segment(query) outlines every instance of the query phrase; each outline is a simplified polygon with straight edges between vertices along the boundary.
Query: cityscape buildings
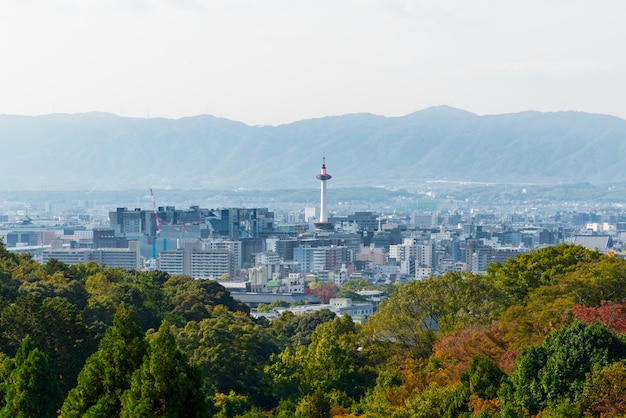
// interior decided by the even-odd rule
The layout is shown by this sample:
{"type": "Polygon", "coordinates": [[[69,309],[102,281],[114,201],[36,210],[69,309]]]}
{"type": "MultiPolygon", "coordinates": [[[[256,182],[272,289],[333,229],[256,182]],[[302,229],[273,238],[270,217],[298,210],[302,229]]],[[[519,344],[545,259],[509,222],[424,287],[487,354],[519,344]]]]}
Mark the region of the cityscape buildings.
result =
{"type": "MultiPolygon", "coordinates": [[[[516,208],[470,207],[463,201],[450,206],[430,200],[407,206],[407,210],[390,209],[367,210],[339,204],[343,197],[332,195],[337,201],[328,199],[326,183],[331,178],[324,159],[318,179],[320,183],[319,219],[308,201],[287,209],[278,201],[275,207],[228,207],[206,208],[194,204],[183,210],[171,205],[148,208],[122,206],[98,212],[96,203],[83,206],[81,212],[63,218],[51,215],[51,204],[40,214],[35,211],[17,216],[5,212],[0,218],[0,235],[9,251],[26,252],[45,263],[53,259],[69,264],[92,262],[133,270],[158,269],[173,275],[188,275],[198,279],[217,279],[235,295],[253,306],[269,299],[267,295],[287,301],[313,303],[315,299],[295,297],[309,288],[325,283],[341,284],[351,278],[362,278],[378,284],[421,279],[451,271],[485,272],[491,262],[501,263],[537,248],[569,241],[602,252],[612,251],[622,257],[626,238],[626,214],[618,208],[611,210],[535,208],[516,208]]],[[[337,300],[332,310],[367,316],[370,308],[356,309],[355,303],[337,300]]]]}

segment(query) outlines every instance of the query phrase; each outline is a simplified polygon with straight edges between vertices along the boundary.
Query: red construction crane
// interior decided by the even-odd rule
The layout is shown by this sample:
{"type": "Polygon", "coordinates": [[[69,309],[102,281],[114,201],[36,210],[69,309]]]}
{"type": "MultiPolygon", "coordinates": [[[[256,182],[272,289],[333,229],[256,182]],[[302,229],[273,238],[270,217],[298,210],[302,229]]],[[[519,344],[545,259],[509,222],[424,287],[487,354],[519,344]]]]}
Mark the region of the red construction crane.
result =
{"type": "Polygon", "coordinates": [[[158,215],[155,199],[154,194],[152,188],[150,188],[150,194],[152,199],[153,209],[154,216],[157,227],[156,228],[156,235],[159,235],[161,231],[161,221],[158,215]]]}

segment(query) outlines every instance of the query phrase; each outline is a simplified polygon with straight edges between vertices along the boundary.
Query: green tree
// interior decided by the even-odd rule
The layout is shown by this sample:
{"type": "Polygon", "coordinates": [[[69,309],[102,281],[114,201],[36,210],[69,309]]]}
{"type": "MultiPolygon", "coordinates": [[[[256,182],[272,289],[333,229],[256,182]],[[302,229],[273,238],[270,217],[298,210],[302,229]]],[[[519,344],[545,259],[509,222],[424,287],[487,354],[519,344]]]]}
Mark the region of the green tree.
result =
{"type": "Polygon", "coordinates": [[[567,398],[561,398],[555,401],[550,401],[548,405],[540,414],[541,418],[578,418],[582,417],[582,414],[579,403],[573,401],[566,397],[567,398]]]}
{"type": "Polygon", "coordinates": [[[75,385],[77,376],[81,369],[86,359],[95,349],[95,340],[92,332],[83,323],[81,312],[74,305],[62,297],[56,297],[41,299],[28,295],[20,298],[3,309],[0,321],[0,330],[7,351],[11,352],[17,348],[26,335],[30,335],[35,345],[48,356],[54,372],[60,376],[62,388],[65,393],[75,385]]]}
{"type": "Polygon", "coordinates": [[[230,391],[228,394],[218,393],[214,395],[214,406],[217,412],[214,416],[217,418],[228,418],[238,416],[245,413],[246,410],[250,408],[250,402],[247,396],[236,394],[235,391],[230,391]]]}
{"type": "Polygon", "coordinates": [[[106,417],[119,416],[121,408],[121,394],[130,387],[132,373],[139,368],[147,351],[147,346],[141,329],[135,319],[132,310],[121,304],[116,313],[113,320],[113,326],[108,329],[100,342],[98,350],[88,358],[78,377],[78,385],[70,391],[62,407],[61,414],[64,418],[88,416],[93,417],[106,417]]]}
{"type": "Polygon", "coordinates": [[[7,360],[4,367],[10,370],[7,378],[3,383],[5,405],[0,410],[0,417],[4,418],[15,417],[23,418],[32,417],[56,417],[56,412],[62,401],[62,394],[58,378],[53,372],[49,365],[47,356],[36,348],[29,336],[26,336],[14,359],[7,360]]]}
{"type": "Polygon", "coordinates": [[[389,354],[398,353],[405,357],[428,356],[439,334],[448,332],[475,323],[486,323],[502,309],[498,302],[501,296],[496,286],[481,276],[449,272],[443,275],[409,283],[395,290],[388,300],[384,301],[377,312],[364,325],[362,335],[365,339],[366,350],[370,350],[370,345],[382,344],[397,349],[388,351],[389,354]]]}
{"type": "Polygon", "coordinates": [[[319,391],[315,391],[315,392],[302,398],[296,410],[295,414],[296,418],[330,418],[330,402],[323,392],[319,391]]]}
{"type": "Polygon", "coordinates": [[[415,396],[407,401],[407,409],[409,413],[406,417],[435,418],[451,418],[459,416],[464,416],[459,413],[456,407],[460,405],[454,405],[454,400],[459,390],[459,383],[442,387],[434,382],[422,391],[416,393],[415,396]]]}
{"type": "Polygon", "coordinates": [[[319,326],[313,334],[311,343],[308,347],[298,343],[295,347],[289,346],[281,353],[272,357],[272,362],[265,367],[268,385],[276,398],[295,400],[304,396],[312,395],[316,391],[327,394],[334,390],[345,392],[353,382],[352,350],[356,351],[355,340],[355,327],[348,315],[345,318],[336,318],[319,326]]]}
{"type": "Polygon", "coordinates": [[[300,383],[302,378],[299,360],[304,357],[305,347],[299,344],[294,348],[287,346],[281,353],[272,355],[268,364],[264,368],[265,383],[269,391],[276,399],[293,401],[301,396],[301,390],[300,383]]]}
{"type": "Polygon", "coordinates": [[[571,293],[575,301],[580,304],[586,306],[600,306],[603,302],[610,301],[621,303],[626,297],[626,260],[613,256],[602,255],[597,261],[583,264],[575,271],[569,272],[562,277],[558,281],[567,291],[571,293]]]}
{"type": "Polygon", "coordinates": [[[0,297],[10,300],[14,300],[18,295],[18,289],[22,281],[28,274],[19,274],[20,270],[34,270],[35,266],[33,261],[29,258],[7,251],[4,242],[0,237],[0,297]],[[23,266],[28,263],[28,268],[23,266]]]}
{"type": "Polygon", "coordinates": [[[363,398],[360,402],[360,406],[363,410],[366,416],[383,417],[381,416],[399,417],[410,416],[406,410],[406,405],[404,397],[397,397],[398,393],[404,392],[403,382],[399,372],[396,367],[385,367],[380,370],[376,379],[376,384],[372,389],[368,390],[363,398]]]}
{"type": "Polygon", "coordinates": [[[274,394],[292,398],[311,395],[317,392],[329,394],[334,393],[333,406],[349,406],[353,399],[358,399],[363,396],[366,390],[374,386],[376,377],[374,372],[363,364],[357,351],[356,340],[356,328],[351,318],[346,315],[319,325],[312,336],[310,345],[305,347],[299,343],[294,351],[288,347],[283,353],[273,358],[275,362],[266,368],[274,394]]]}
{"type": "Polygon", "coordinates": [[[144,272],[125,270],[118,268],[110,268],[98,270],[90,268],[91,274],[85,272],[85,287],[90,296],[85,314],[87,321],[95,326],[102,332],[111,325],[113,316],[119,304],[123,302],[128,306],[132,306],[139,325],[145,330],[158,327],[162,319],[169,314],[171,308],[170,301],[165,293],[164,285],[170,277],[167,273],[158,271],[144,272]]]}
{"type": "Polygon", "coordinates": [[[334,389],[346,392],[360,385],[354,379],[355,366],[353,360],[356,353],[356,328],[348,314],[320,325],[313,334],[311,343],[307,348],[305,356],[302,360],[303,380],[302,385],[305,389],[305,393],[312,393],[317,390],[327,393],[334,389]]]}
{"type": "Polygon", "coordinates": [[[177,340],[183,352],[185,352],[191,361],[201,369],[205,378],[205,393],[211,396],[218,393],[226,394],[232,391],[238,394],[247,396],[257,405],[265,404],[264,389],[261,383],[264,365],[268,362],[271,355],[278,352],[278,348],[273,341],[268,330],[256,324],[249,316],[242,312],[231,312],[224,307],[218,306],[212,310],[212,316],[199,322],[191,321],[182,329],[175,331],[177,340]]]}
{"type": "Polygon", "coordinates": [[[81,263],[70,265],[67,269],[66,276],[70,278],[79,281],[83,286],[86,282],[87,278],[97,273],[105,270],[105,269],[103,264],[99,264],[93,261],[89,261],[86,263],[81,263]]]}
{"type": "Polygon", "coordinates": [[[288,344],[294,346],[298,344],[309,345],[311,341],[311,335],[320,324],[333,320],[336,316],[333,312],[328,309],[323,309],[306,315],[296,316],[292,311],[285,311],[276,319],[272,321],[271,328],[272,332],[283,347],[288,344]]]}
{"type": "Polygon", "coordinates": [[[208,413],[205,398],[202,392],[203,380],[200,370],[190,364],[187,358],[178,348],[168,322],[164,320],[159,329],[153,337],[149,345],[149,351],[139,369],[133,373],[130,389],[122,394],[122,408],[120,416],[128,418],[159,417],[203,417],[208,413]]]}
{"type": "Polygon", "coordinates": [[[194,279],[188,276],[173,276],[164,283],[164,292],[171,302],[172,308],[171,315],[176,324],[182,326],[185,322],[193,320],[200,321],[210,317],[210,311],[215,307],[221,305],[234,312],[238,311],[249,314],[250,310],[248,306],[241,302],[234,300],[228,291],[220,284],[214,280],[194,279]]]}
{"type": "Polygon", "coordinates": [[[75,305],[80,311],[86,307],[89,295],[83,285],[76,280],[71,279],[67,277],[61,272],[54,272],[49,274],[45,274],[42,278],[33,278],[20,284],[19,291],[23,294],[32,295],[40,299],[58,296],[66,298],[71,303],[75,305]]]}
{"type": "Polygon", "coordinates": [[[460,375],[460,381],[463,387],[466,388],[468,395],[474,395],[482,399],[493,399],[497,397],[501,383],[506,376],[493,360],[485,357],[476,356],[471,361],[467,370],[460,375]]]}
{"type": "Polygon", "coordinates": [[[555,402],[562,398],[577,399],[583,391],[586,376],[594,366],[601,367],[626,357],[626,343],[598,323],[587,325],[577,321],[570,326],[554,331],[547,336],[542,346],[522,350],[515,363],[515,369],[511,377],[513,388],[513,405],[527,410],[534,415],[548,406],[549,402],[555,402]]]}
{"type": "Polygon", "coordinates": [[[594,366],[591,374],[589,374],[584,386],[581,398],[581,407],[584,412],[590,415],[599,413],[602,416],[626,416],[626,360],[622,360],[602,367],[594,366]]]}
{"type": "Polygon", "coordinates": [[[357,292],[363,290],[373,290],[377,287],[366,279],[351,279],[344,282],[341,286],[341,291],[352,292],[357,292]]]}
{"type": "Polygon", "coordinates": [[[113,317],[121,302],[119,290],[119,284],[122,280],[122,269],[106,269],[104,270],[98,270],[93,274],[88,275],[85,279],[85,288],[89,294],[88,304],[84,311],[85,321],[96,328],[102,334],[112,323],[113,317]]]}
{"type": "Polygon", "coordinates": [[[365,302],[368,300],[363,296],[359,295],[358,293],[341,288],[335,297],[340,298],[348,298],[352,300],[354,302],[365,302]]]}
{"type": "Polygon", "coordinates": [[[508,296],[511,304],[525,300],[530,290],[541,286],[554,284],[554,280],[558,275],[577,270],[581,264],[592,262],[600,258],[600,252],[589,250],[581,246],[570,244],[562,244],[558,246],[550,246],[521,255],[516,258],[509,258],[504,264],[492,263],[487,270],[488,275],[503,289],[508,296]]]}

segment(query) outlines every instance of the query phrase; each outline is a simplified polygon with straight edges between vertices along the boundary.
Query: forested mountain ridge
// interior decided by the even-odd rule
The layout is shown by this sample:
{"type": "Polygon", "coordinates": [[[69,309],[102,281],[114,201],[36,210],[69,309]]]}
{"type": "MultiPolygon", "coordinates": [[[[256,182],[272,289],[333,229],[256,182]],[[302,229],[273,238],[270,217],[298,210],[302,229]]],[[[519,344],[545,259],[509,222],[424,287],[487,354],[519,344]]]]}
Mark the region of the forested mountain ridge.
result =
{"type": "Polygon", "coordinates": [[[324,154],[336,187],[369,186],[401,186],[427,180],[533,183],[609,182],[626,176],[626,121],[615,117],[577,112],[540,113],[531,111],[511,114],[481,116],[445,106],[425,109],[402,117],[385,117],[369,114],[355,114],[306,120],[278,126],[254,126],[206,115],[173,120],[158,118],[127,118],[104,113],[62,114],[29,117],[25,116],[0,115],[0,140],[5,158],[0,173],[0,190],[118,190],[156,188],[177,188],[181,189],[222,188],[269,189],[311,187],[324,154]]]}
{"type": "MultiPolygon", "coordinates": [[[[43,265],[22,254],[9,253],[0,242],[0,416],[75,417],[85,416],[294,417],[471,417],[500,417],[623,416],[626,412],[626,260],[571,245],[550,246],[490,267],[486,274],[454,273],[386,288],[391,296],[363,326],[356,325],[349,316],[337,317],[327,310],[299,318],[288,312],[271,322],[250,317],[248,307],[235,301],[218,282],[162,273],[129,271],[91,263],[68,266],[53,259],[43,265]]],[[[348,296],[373,285],[364,280],[350,280],[340,289],[332,284],[317,285],[309,291],[348,296]]]]}

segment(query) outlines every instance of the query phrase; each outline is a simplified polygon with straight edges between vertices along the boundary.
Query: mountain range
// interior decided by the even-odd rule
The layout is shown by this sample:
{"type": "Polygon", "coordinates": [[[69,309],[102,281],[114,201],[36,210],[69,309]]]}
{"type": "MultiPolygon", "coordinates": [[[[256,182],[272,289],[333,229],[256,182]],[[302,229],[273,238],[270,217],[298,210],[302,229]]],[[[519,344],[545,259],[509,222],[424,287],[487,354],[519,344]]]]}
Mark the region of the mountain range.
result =
{"type": "Polygon", "coordinates": [[[370,114],[353,114],[312,119],[276,126],[250,126],[243,123],[206,115],[178,119],[122,117],[106,113],[56,114],[37,116],[0,115],[0,147],[3,156],[0,168],[0,190],[118,190],[158,188],[163,189],[235,189],[254,190],[317,187],[316,176],[324,156],[335,187],[379,186],[386,187],[404,187],[429,181],[533,184],[592,183],[609,183],[626,178],[626,121],[617,117],[579,112],[527,112],[480,116],[463,110],[442,106],[429,108],[401,117],[386,117],[370,114]]]}

